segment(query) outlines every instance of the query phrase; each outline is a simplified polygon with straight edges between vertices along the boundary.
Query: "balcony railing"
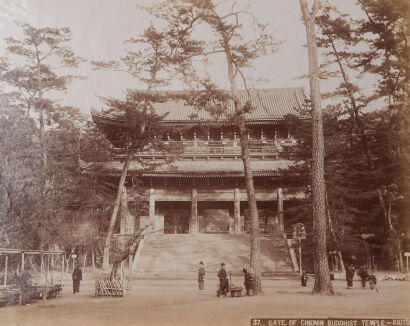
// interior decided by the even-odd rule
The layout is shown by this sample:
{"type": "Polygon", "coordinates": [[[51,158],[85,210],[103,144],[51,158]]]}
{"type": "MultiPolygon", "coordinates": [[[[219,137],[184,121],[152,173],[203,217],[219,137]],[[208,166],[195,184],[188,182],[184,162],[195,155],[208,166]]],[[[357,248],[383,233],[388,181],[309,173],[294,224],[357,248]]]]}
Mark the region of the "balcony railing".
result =
{"type": "MultiPolygon", "coordinates": [[[[188,141],[184,140],[178,141],[169,140],[163,142],[164,147],[177,147],[182,145],[181,150],[183,156],[216,156],[220,155],[229,156],[241,155],[241,150],[240,143],[232,140],[210,141],[196,140],[198,141],[188,141]]],[[[296,142],[292,139],[281,139],[277,140],[249,140],[249,144],[251,155],[263,156],[268,155],[276,156],[282,150],[283,146],[293,145],[296,142]]],[[[165,156],[170,154],[166,151],[155,151],[153,152],[139,152],[134,155],[141,156],[165,156]]],[[[120,148],[115,148],[114,153],[117,157],[121,157],[125,155],[124,150],[120,148]]]]}

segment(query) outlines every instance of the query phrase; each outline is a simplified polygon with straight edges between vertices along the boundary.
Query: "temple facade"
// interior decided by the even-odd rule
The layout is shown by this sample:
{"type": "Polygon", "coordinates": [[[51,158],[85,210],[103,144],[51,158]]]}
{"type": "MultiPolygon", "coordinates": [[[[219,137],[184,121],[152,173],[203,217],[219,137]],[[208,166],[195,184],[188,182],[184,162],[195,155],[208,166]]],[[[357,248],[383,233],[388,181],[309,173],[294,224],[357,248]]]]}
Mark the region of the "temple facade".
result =
{"type": "MultiPolygon", "coordinates": [[[[231,251],[227,251],[226,257],[242,245],[242,258],[249,254],[248,242],[250,230],[250,223],[239,135],[234,125],[222,120],[215,121],[205,112],[198,111],[181,100],[174,100],[156,105],[155,110],[160,114],[168,113],[162,122],[165,130],[173,130],[156,136],[161,140],[164,148],[180,148],[175,160],[168,161],[171,151],[148,151],[135,154],[131,162],[121,203],[121,218],[115,232],[119,235],[132,234],[137,228],[148,225],[157,238],[145,248],[147,270],[152,271],[154,264],[152,256],[164,261],[174,254],[176,259],[186,255],[194,246],[206,247],[207,243],[217,243],[224,239],[232,241],[221,242],[218,248],[231,246],[231,251]],[[145,164],[157,163],[154,168],[146,169],[145,164]],[[186,250],[179,255],[175,254],[182,246],[186,250]],[[155,246],[159,248],[156,252],[151,252],[155,246]],[[176,239],[186,239],[179,244],[176,239]],[[164,255],[167,248],[170,252],[164,255]],[[179,247],[171,250],[171,246],[179,247]]],[[[284,209],[294,201],[303,198],[303,191],[296,187],[287,187],[282,180],[282,171],[295,163],[285,155],[288,149],[296,143],[292,136],[293,131],[288,129],[284,121],[286,115],[291,115],[304,119],[303,110],[304,96],[302,88],[288,88],[251,91],[251,99],[254,110],[245,116],[251,155],[251,164],[260,223],[259,233],[270,241],[266,246],[270,252],[276,242],[279,251],[283,249],[284,230],[288,227],[284,209]]],[[[120,147],[114,149],[114,160],[107,162],[96,162],[84,169],[90,173],[99,173],[104,183],[117,186],[126,155],[120,147]]],[[[99,129],[106,133],[114,146],[118,145],[114,138],[110,139],[113,130],[119,130],[125,121],[123,116],[104,112],[92,112],[92,118],[99,129]]],[[[168,270],[173,263],[169,262],[165,267],[158,262],[157,271],[168,270]]],[[[279,269],[278,264],[268,266],[267,270],[274,271],[279,269]]],[[[190,260],[203,259],[192,252],[190,260]]],[[[214,260],[215,270],[222,252],[214,260]]],[[[276,260],[267,253],[266,261],[276,260]]],[[[243,92],[241,100],[246,101],[247,95],[243,92]]],[[[239,262],[232,260],[232,264],[240,266],[239,262]]],[[[208,251],[218,251],[209,246],[208,251]]],[[[191,261],[178,263],[187,265],[191,261]]],[[[207,261],[212,261],[208,253],[207,261]]]]}
{"type": "MultiPolygon", "coordinates": [[[[135,160],[131,162],[124,195],[128,205],[128,212],[123,213],[119,232],[123,234],[132,233],[138,226],[149,225],[154,230],[168,234],[183,233],[195,234],[200,233],[244,234],[250,232],[247,199],[238,133],[234,126],[226,122],[212,120],[204,111],[197,114],[197,119],[192,119],[192,113],[197,111],[181,101],[173,101],[157,104],[156,109],[160,114],[168,113],[162,123],[167,126],[172,126],[175,132],[161,135],[164,146],[178,146],[183,149],[175,162],[161,164],[148,172],[141,172],[141,161],[158,162],[167,160],[167,152],[144,152],[135,154],[135,160]],[[132,216],[135,202],[139,203],[140,217],[132,216]],[[138,175],[138,186],[134,186],[136,175],[138,175]]],[[[289,88],[252,91],[251,96],[254,110],[246,115],[246,122],[251,153],[251,164],[253,172],[261,233],[284,232],[284,203],[304,196],[299,190],[280,187],[281,170],[291,166],[293,162],[282,155],[286,148],[293,145],[292,130],[288,130],[283,123],[285,116],[290,114],[302,118],[304,96],[302,88],[289,88]]],[[[117,182],[126,156],[120,148],[115,148],[114,161],[95,163],[94,168],[98,166],[99,171],[104,171],[105,176],[117,182]]],[[[92,119],[101,130],[106,131],[121,125],[123,117],[101,112],[92,112],[92,119]]]]}

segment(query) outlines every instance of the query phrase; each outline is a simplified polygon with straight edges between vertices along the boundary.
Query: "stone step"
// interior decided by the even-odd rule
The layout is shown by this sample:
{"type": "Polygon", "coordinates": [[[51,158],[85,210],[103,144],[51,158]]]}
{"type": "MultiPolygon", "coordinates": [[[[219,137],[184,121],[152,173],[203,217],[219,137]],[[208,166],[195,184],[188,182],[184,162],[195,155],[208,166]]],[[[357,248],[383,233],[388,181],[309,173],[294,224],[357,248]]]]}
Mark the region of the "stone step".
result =
{"type": "MultiPolygon", "coordinates": [[[[217,234],[198,234],[194,235],[184,234],[167,234],[163,235],[153,234],[145,237],[144,243],[137,270],[143,273],[172,272],[196,272],[199,260],[204,260],[207,271],[217,271],[220,267],[222,261],[226,263],[229,269],[237,272],[242,270],[243,266],[249,265],[250,243],[250,235],[217,234]]],[[[276,235],[261,238],[261,256],[262,270],[269,273],[280,272],[292,272],[290,256],[281,233],[276,235]]]]}

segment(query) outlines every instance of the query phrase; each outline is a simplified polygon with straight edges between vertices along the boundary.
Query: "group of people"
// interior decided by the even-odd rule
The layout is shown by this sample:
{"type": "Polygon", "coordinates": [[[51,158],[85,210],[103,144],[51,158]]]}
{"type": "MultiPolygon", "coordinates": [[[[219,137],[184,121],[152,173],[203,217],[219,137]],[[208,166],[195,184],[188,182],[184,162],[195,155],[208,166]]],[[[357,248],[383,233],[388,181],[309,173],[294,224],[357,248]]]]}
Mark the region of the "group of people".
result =
{"type": "MultiPolygon", "coordinates": [[[[357,271],[357,274],[360,278],[362,288],[366,288],[366,283],[368,282],[371,289],[375,289],[377,293],[378,291],[377,287],[376,289],[377,278],[373,275],[369,274],[369,273],[367,269],[368,268],[362,267],[357,271]]],[[[352,264],[345,266],[346,275],[347,289],[352,289],[353,287],[353,281],[356,270],[355,266],[352,264]]],[[[307,285],[308,276],[306,274],[304,270],[300,276],[301,284],[301,286],[306,287],[307,285]]]]}
{"type": "MultiPolygon", "coordinates": [[[[377,293],[378,291],[376,287],[377,279],[374,275],[369,274],[369,273],[366,267],[361,267],[357,272],[357,274],[360,278],[362,288],[366,288],[366,283],[368,282],[371,289],[375,289],[377,293]]],[[[352,264],[346,266],[346,273],[347,289],[351,289],[353,286],[353,280],[356,270],[354,265],[352,264]]]]}
{"type": "MultiPolygon", "coordinates": [[[[225,263],[221,263],[221,267],[217,275],[219,279],[219,285],[217,291],[217,297],[225,297],[229,290],[229,281],[225,267],[225,263]]],[[[246,291],[246,295],[249,296],[253,294],[254,284],[254,278],[252,269],[243,268],[244,278],[244,284],[246,291]]],[[[204,291],[205,271],[204,264],[202,261],[199,263],[198,278],[198,287],[200,291],[204,291]]]]}

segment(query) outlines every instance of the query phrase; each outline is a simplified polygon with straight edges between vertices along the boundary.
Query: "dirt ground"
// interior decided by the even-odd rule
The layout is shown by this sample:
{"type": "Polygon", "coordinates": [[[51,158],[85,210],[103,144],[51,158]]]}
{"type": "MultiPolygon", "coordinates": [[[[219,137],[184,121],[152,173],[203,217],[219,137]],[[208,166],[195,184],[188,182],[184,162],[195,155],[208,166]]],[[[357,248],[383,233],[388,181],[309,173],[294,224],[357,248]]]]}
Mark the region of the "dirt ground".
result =
{"type": "Polygon", "coordinates": [[[190,280],[135,280],[131,283],[132,293],[124,298],[98,298],[94,296],[94,281],[89,280],[82,283],[80,293],[73,295],[71,282],[66,282],[63,298],[47,300],[46,305],[40,301],[24,306],[12,306],[0,308],[0,325],[45,326],[118,325],[250,325],[250,317],[295,318],[301,317],[322,318],[326,317],[365,318],[410,318],[410,281],[380,281],[378,285],[379,293],[369,289],[363,290],[357,281],[354,289],[345,289],[345,281],[334,281],[334,286],[338,294],[332,297],[314,296],[310,294],[313,286],[313,281],[309,280],[307,289],[300,287],[298,279],[286,280],[263,280],[264,295],[255,297],[223,298],[216,297],[217,280],[206,280],[204,293],[196,289],[196,281],[190,280]]]}

